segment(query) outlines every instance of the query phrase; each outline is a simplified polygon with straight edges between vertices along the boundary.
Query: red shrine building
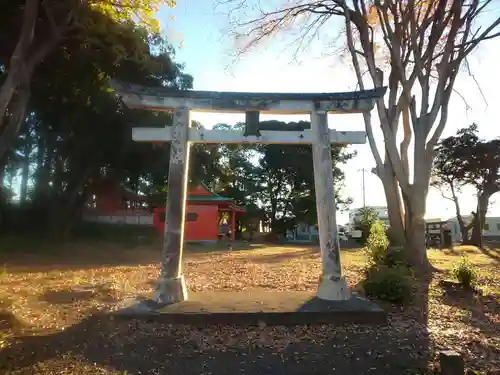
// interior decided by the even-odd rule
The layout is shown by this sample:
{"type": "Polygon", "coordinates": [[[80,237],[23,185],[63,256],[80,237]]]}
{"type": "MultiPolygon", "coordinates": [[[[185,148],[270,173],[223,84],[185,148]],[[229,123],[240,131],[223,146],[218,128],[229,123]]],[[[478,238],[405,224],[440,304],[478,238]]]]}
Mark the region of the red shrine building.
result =
{"type": "MultiPolygon", "coordinates": [[[[200,185],[189,191],[186,201],[186,208],[184,230],[184,241],[215,241],[218,239],[220,223],[225,221],[229,226],[230,237],[234,240],[235,236],[236,219],[238,215],[244,213],[245,209],[234,204],[233,199],[219,195],[211,191],[205,185],[200,185]]],[[[164,233],[165,220],[169,220],[165,216],[165,207],[153,209],[154,216],[153,222],[158,232],[164,233]]]]}
{"type": "Polygon", "coordinates": [[[148,197],[137,193],[127,188],[112,178],[107,177],[103,177],[91,182],[91,188],[92,194],[85,207],[83,213],[83,221],[111,224],[153,225],[153,216],[148,204],[148,197]]]}
{"type": "MultiPolygon", "coordinates": [[[[161,235],[164,231],[165,217],[165,207],[157,208],[151,208],[150,201],[147,196],[138,194],[127,188],[110,178],[104,178],[92,184],[92,197],[87,203],[82,218],[87,221],[110,224],[123,224],[153,226],[161,235]]],[[[237,216],[245,212],[244,208],[235,205],[232,198],[221,196],[211,191],[205,185],[200,185],[189,191],[186,202],[186,213],[184,229],[184,241],[217,241],[221,222],[226,222],[229,227],[229,234],[234,240],[237,216]]]]}

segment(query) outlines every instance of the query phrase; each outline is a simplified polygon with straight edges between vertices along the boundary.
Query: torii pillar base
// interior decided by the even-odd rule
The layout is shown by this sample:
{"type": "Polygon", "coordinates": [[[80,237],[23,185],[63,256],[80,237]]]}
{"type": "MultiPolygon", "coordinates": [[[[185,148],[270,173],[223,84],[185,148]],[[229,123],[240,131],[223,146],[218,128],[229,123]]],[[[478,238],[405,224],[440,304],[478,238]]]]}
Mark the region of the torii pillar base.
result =
{"type": "Polygon", "coordinates": [[[351,295],[349,287],[344,277],[335,280],[330,276],[321,275],[320,279],[319,284],[316,294],[318,298],[329,301],[342,301],[350,299],[351,295]]]}
{"type": "Polygon", "coordinates": [[[188,299],[188,294],[186,285],[184,275],[179,275],[181,276],[177,278],[165,279],[161,279],[161,278],[157,281],[157,285],[155,293],[152,299],[154,302],[160,305],[166,305],[180,302],[184,301],[188,299]]]}

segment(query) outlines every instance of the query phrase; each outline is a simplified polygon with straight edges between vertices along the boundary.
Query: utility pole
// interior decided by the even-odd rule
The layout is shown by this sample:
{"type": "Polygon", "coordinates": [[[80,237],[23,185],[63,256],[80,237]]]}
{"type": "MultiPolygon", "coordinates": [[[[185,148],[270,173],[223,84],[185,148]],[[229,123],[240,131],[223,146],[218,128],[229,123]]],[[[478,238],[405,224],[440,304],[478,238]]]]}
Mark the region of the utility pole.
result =
{"type": "Polygon", "coordinates": [[[365,172],[369,172],[370,171],[366,168],[360,168],[362,169],[358,170],[362,172],[362,185],[363,203],[363,208],[366,208],[366,198],[365,181],[365,172]]]}

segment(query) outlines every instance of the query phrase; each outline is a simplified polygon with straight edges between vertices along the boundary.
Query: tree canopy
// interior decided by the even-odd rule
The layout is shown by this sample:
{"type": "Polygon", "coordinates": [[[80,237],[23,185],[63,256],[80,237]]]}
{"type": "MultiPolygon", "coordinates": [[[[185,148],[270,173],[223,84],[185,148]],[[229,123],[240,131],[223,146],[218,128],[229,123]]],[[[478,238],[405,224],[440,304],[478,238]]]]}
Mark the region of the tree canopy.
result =
{"type": "Polygon", "coordinates": [[[115,66],[122,60],[141,60],[144,56],[144,47],[132,53],[123,49],[122,45],[115,38],[120,35],[115,28],[119,26],[135,25],[136,37],[158,38],[159,26],[154,16],[161,5],[175,6],[175,0],[156,0],[152,1],[130,0],[115,2],[107,0],[94,0],[90,1],[78,0],[59,1],[55,0],[13,0],[2,6],[0,21],[2,28],[0,39],[0,156],[1,159],[13,141],[21,126],[30,98],[33,77],[42,62],[46,61],[68,39],[76,40],[85,47],[94,49],[107,50],[112,46],[115,66]]]}
{"type": "MultiPolygon", "coordinates": [[[[10,137],[0,161],[0,185],[3,194],[0,203],[4,227],[35,227],[57,239],[68,238],[92,198],[95,184],[104,179],[110,179],[130,190],[150,197],[151,206],[164,205],[168,174],[169,144],[133,143],[131,133],[131,126],[169,126],[173,121],[170,113],[127,109],[109,89],[109,78],[150,86],[165,86],[175,90],[192,89],[193,78],[184,72],[184,66],[175,60],[175,51],[167,41],[144,23],[132,23],[125,15],[118,20],[112,8],[89,8],[78,14],[93,27],[71,29],[37,65],[30,77],[24,112],[7,110],[2,135],[10,137]]],[[[281,232],[297,221],[316,223],[311,148],[306,146],[268,145],[199,145],[192,145],[189,180],[191,185],[203,183],[219,193],[233,198],[237,204],[246,206],[247,212],[238,225],[250,227],[256,219],[268,222],[275,231],[281,232]]],[[[332,148],[334,171],[339,188],[343,177],[339,165],[353,156],[342,147],[332,148]]],[[[242,124],[230,125],[220,124],[215,128],[241,129],[242,124]]],[[[8,67],[8,51],[2,57],[2,64],[8,67]]],[[[5,69],[0,77],[7,79],[10,71],[5,69]]],[[[20,91],[15,91],[14,100],[21,98],[20,91]]],[[[90,4],[110,4],[104,1],[90,4]]],[[[197,128],[204,124],[192,123],[197,128]]],[[[335,192],[340,198],[340,188],[335,192]]]]}
{"type": "Polygon", "coordinates": [[[453,201],[455,206],[457,219],[459,223],[462,235],[462,240],[466,243],[479,244],[482,223],[484,223],[488,208],[490,199],[493,195],[500,191],[500,138],[489,140],[481,140],[478,135],[478,124],[473,124],[468,127],[458,131],[456,135],[443,139],[436,148],[437,156],[434,162],[433,175],[433,185],[440,189],[444,194],[447,190],[452,197],[443,196],[453,201]],[[457,193],[465,186],[472,186],[476,190],[477,200],[477,210],[471,214],[473,219],[467,223],[463,219],[457,193]],[[468,230],[473,229],[470,235],[468,230]]]}
{"type": "Polygon", "coordinates": [[[304,50],[313,39],[323,36],[326,47],[331,45],[334,37],[342,43],[342,54],[349,57],[360,89],[388,86],[387,94],[377,102],[376,113],[384,139],[384,148],[379,150],[375,140],[371,113],[364,114],[364,121],[370,146],[376,165],[375,171],[382,181],[386,195],[390,225],[395,240],[405,245],[405,255],[414,268],[424,272],[430,269],[425,246],[425,223],[424,218],[432,164],[436,154],[435,147],[447,123],[450,99],[462,64],[480,43],[500,35],[500,18],[494,0],[462,1],[438,0],[353,0],[349,2],[343,0],[293,1],[277,5],[270,3],[256,7],[253,0],[229,0],[223,2],[232,5],[233,34],[239,43],[238,53],[244,53],[256,47],[262,42],[283,32],[292,34],[296,51],[304,50]],[[337,28],[340,38],[330,32],[340,24],[342,29],[337,28]],[[397,139],[402,129],[403,139],[399,145],[397,139]],[[408,157],[411,149],[414,157],[408,157]]]}

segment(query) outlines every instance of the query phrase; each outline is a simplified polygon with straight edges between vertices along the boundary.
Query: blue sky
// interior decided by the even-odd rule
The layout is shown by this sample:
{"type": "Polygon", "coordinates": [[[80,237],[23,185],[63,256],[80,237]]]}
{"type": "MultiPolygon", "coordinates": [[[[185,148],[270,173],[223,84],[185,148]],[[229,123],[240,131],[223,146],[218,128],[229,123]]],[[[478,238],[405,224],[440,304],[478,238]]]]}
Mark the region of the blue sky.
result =
{"type": "MultiPolygon", "coordinates": [[[[348,60],[342,61],[336,56],[322,57],[322,44],[311,45],[311,53],[300,54],[300,63],[293,62],[292,50],[284,51],[277,41],[248,54],[238,64],[232,64],[231,53],[234,49],[234,43],[223,30],[228,28],[227,19],[220,9],[214,10],[215,0],[179,0],[175,9],[164,8],[157,14],[163,30],[177,49],[177,61],[185,63],[187,72],[194,76],[194,90],[232,91],[289,92],[328,92],[356,90],[356,83],[352,69],[348,65],[348,60]]],[[[464,99],[457,94],[453,96],[450,106],[450,114],[444,136],[453,135],[457,129],[478,122],[481,136],[488,139],[500,136],[500,107],[497,103],[498,87],[495,83],[498,79],[498,62],[500,58],[500,40],[487,41],[469,58],[475,77],[481,88],[480,92],[472,78],[464,71],[457,80],[455,88],[464,99]],[[466,111],[465,98],[470,109],[466,111]],[[486,103],[482,98],[481,91],[486,98],[486,103]]],[[[370,148],[366,145],[350,146],[357,151],[357,156],[343,168],[346,174],[344,194],[354,199],[353,207],[362,206],[362,175],[359,168],[372,168],[375,164],[370,148]]],[[[431,189],[427,203],[427,218],[448,218],[455,215],[452,203],[442,198],[438,191],[431,189]]],[[[329,126],[340,130],[365,130],[361,115],[329,115],[329,126]]],[[[375,176],[366,173],[366,199],[368,205],[386,205],[381,181],[375,176]]],[[[199,121],[206,127],[211,127],[219,122],[231,124],[243,120],[244,115],[194,113],[193,118],[199,121]]],[[[475,206],[474,189],[465,190],[460,198],[463,213],[469,213],[475,206]]],[[[500,194],[493,197],[488,216],[500,216],[500,194]]],[[[307,116],[264,116],[263,119],[274,118],[290,121],[302,119],[307,120],[307,116]]],[[[340,224],[347,221],[347,215],[342,212],[339,219],[340,224]]],[[[376,133],[377,143],[382,144],[381,134],[376,133]]]]}

